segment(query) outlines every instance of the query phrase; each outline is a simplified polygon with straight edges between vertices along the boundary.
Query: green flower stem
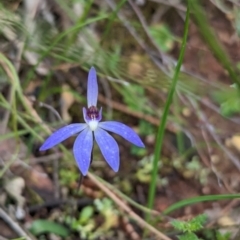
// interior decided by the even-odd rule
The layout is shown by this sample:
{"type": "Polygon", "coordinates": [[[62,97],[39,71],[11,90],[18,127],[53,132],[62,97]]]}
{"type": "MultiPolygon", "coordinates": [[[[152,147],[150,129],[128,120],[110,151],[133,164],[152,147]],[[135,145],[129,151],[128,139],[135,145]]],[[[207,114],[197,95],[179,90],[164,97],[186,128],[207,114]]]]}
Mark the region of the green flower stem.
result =
{"type": "Polygon", "coordinates": [[[188,199],[183,200],[176,203],[167,208],[164,212],[164,214],[168,214],[176,210],[185,206],[195,204],[201,202],[212,201],[227,200],[240,198],[240,194],[224,194],[220,195],[212,195],[200,196],[188,199]]]}
{"type": "Polygon", "coordinates": [[[237,84],[238,88],[240,88],[240,81],[238,76],[232,66],[233,65],[226,51],[219,41],[210,25],[207,19],[203,9],[198,0],[193,0],[195,1],[188,0],[189,4],[192,12],[193,12],[193,16],[200,32],[203,37],[213,53],[225,69],[227,70],[232,81],[237,84]]]}
{"type": "MultiPolygon", "coordinates": [[[[187,39],[188,34],[189,18],[189,4],[187,8],[185,23],[184,26],[184,34],[180,52],[179,58],[174,74],[172,82],[170,89],[164,109],[162,118],[160,122],[157,134],[156,143],[154,153],[153,170],[148,197],[148,208],[152,209],[156,193],[156,189],[158,174],[158,162],[160,158],[160,155],[162,147],[165,129],[166,124],[169,111],[175,90],[180,70],[183,60],[187,39]]],[[[149,222],[149,213],[146,217],[146,218],[149,222]]]]}

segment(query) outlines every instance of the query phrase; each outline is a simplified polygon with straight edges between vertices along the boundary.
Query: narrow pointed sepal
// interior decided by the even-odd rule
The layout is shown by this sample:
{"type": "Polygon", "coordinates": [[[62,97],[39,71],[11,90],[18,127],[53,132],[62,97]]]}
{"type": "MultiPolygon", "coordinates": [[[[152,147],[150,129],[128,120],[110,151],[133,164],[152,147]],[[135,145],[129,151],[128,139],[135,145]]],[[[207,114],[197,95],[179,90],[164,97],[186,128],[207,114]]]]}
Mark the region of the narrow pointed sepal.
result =
{"type": "Polygon", "coordinates": [[[105,130],[115,133],[119,135],[136,146],[144,148],[145,146],[140,138],[131,128],[124,124],[119,122],[113,121],[108,121],[106,122],[101,122],[99,123],[99,127],[105,130]]]}
{"type": "Polygon", "coordinates": [[[76,139],[74,143],[73,149],[73,153],[78,166],[83,176],[86,176],[88,172],[90,165],[91,161],[91,157],[93,146],[93,136],[92,131],[88,128],[86,128],[86,129],[82,131],[76,139]]]}
{"type": "Polygon", "coordinates": [[[98,91],[97,76],[96,72],[94,67],[91,67],[91,68],[88,75],[88,81],[87,92],[87,96],[88,108],[92,106],[97,106],[98,91]]]}
{"type": "Polygon", "coordinates": [[[63,127],[57,130],[51,135],[48,137],[40,148],[39,150],[42,151],[47,150],[53,147],[62,142],[68,138],[80,132],[86,128],[87,126],[87,124],[75,123],[76,124],[71,124],[63,127]]]}
{"type": "Polygon", "coordinates": [[[95,139],[99,147],[102,154],[106,161],[113,170],[113,171],[117,172],[119,169],[120,160],[119,159],[119,148],[117,143],[111,135],[109,134],[104,130],[100,128],[98,128],[94,133],[95,139]]]}

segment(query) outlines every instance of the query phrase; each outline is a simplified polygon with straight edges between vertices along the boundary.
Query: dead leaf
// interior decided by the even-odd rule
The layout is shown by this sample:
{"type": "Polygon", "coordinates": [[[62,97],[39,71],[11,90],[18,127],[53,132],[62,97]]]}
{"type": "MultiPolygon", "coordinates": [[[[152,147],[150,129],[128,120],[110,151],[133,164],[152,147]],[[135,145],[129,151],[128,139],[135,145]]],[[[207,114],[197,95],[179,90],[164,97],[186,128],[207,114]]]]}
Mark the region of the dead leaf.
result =
{"type": "MultiPolygon", "coordinates": [[[[33,156],[29,156],[27,147],[20,141],[13,138],[1,141],[0,150],[0,154],[2,161],[6,163],[12,158],[12,154],[16,154],[16,159],[10,167],[10,172],[24,180],[26,186],[32,189],[38,193],[45,201],[54,199],[53,192],[54,187],[52,181],[49,177],[44,171],[43,166],[36,164],[28,165],[24,162],[26,158],[33,159],[33,156]],[[16,148],[18,151],[17,153],[16,148]]],[[[7,128],[6,133],[8,133],[11,131],[7,128]]],[[[0,128],[1,130],[1,123],[0,128]]]]}
{"type": "Polygon", "coordinates": [[[24,179],[20,177],[17,177],[5,183],[5,189],[9,196],[10,196],[16,200],[17,204],[17,206],[15,214],[17,219],[24,219],[25,215],[24,205],[25,203],[25,199],[22,195],[22,192],[25,187],[25,183],[24,179]]]}
{"type": "Polygon", "coordinates": [[[70,91],[71,88],[66,84],[65,83],[62,87],[61,102],[61,113],[62,117],[65,122],[70,122],[72,118],[71,117],[68,111],[70,107],[71,107],[75,100],[74,96],[70,91]]]}
{"type": "Polygon", "coordinates": [[[235,147],[239,152],[240,150],[240,136],[238,135],[234,135],[230,140],[230,145],[235,147]]]}

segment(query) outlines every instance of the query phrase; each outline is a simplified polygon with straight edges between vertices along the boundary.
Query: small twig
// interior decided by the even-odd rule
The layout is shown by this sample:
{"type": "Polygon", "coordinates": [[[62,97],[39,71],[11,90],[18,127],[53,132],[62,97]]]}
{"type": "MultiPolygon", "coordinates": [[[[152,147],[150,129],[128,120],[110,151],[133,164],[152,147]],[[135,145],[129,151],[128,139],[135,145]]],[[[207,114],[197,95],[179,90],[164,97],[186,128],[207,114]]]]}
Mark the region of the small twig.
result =
{"type": "MultiPolygon", "coordinates": [[[[204,130],[203,128],[201,129],[202,135],[203,137],[205,142],[206,142],[209,158],[211,158],[213,152],[212,148],[209,143],[208,135],[207,134],[204,130]]],[[[222,187],[222,182],[221,184],[222,178],[218,172],[217,171],[215,167],[212,162],[211,160],[209,165],[209,162],[208,164],[208,168],[210,164],[212,171],[215,175],[217,179],[218,183],[219,186],[222,187]]]]}
{"type": "Polygon", "coordinates": [[[140,236],[136,231],[132,225],[129,221],[129,219],[127,217],[123,216],[122,219],[123,225],[125,226],[123,226],[125,230],[132,240],[141,240],[141,237],[140,236]]]}
{"type": "Polygon", "coordinates": [[[240,164],[239,159],[224,146],[221,142],[219,138],[215,133],[215,130],[213,126],[209,124],[206,124],[206,126],[209,132],[217,143],[222,149],[226,154],[238,170],[239,172],[240,170],[240,164]]]}
{"type": "Polygon", "coordinates": [[[29,159],[29,163],[30,165],[34,165],[40,163],[47,163],[45,162],[49,163],[50,161],[54,161],[59,158],[63,156],[63,153],[61,152],[56,152],[54,153],[46,156],[35,158],[31,158],[29,159]]]}
{"type": "Polygon", "coordinates": [[[54,196],[57,200],[60,196],[60,191],[59,176],[58,172],[59,170],[59,161],[53,161],[53,178],[55,186],[54,191],[54,196]]]}
{"type": "Polygon", "coordinates": [[[83,177],[84,178],[83,174],[80,173],[80,175],[77,187],[77,191],[79,191],[83,181],[83,177]]]}
{"type": "Polygon", "coordinates": [[[23,99],[25,104],[28,108],[32,117],[34,117],[35,122],[41,124],[42,126],[45,130],[45,132],[49,132],[49,131],[51,132],[47,125],[43,123],[42,119],[40,117],[35,109],[33,108],[32,103],[29,99],[28,97],[24,96],[23,95],[23,99]]]}
{"type": "Polygon", "coordinates": [[[63,120],[57,110],[52,107],[52,106],[45,103],[41,102],[37,100],[36,99],[36,98],[32,96],[27,98],[29,99],[29,100],[38,104],[40,106],[38,107],[43,107],[48,109],[49,110],[56,116],[59,121],[65,124],[63,121],[63,120]]]}
{"type": "Polygon", "coordinates": [[[225,14],[228,15],[226,14],[231,14],[231,12],[230,8],[226,5],[225,5],[223,1],[217,0],[218,1],[214,0],[210,0],[210,1],[214,6],[225,14]]]}
{"type": "Polygon", "coordinates": [[[19,72],[21,65],[21,60],[24,48],[24,41],[23,39],[21,40],[16,40],[15,42],[15,46],[17,50],[16,58],[14,60],[14,65],[17,72],[19,72]]]}
{"type": "Polygon", "coordinates": [[[128,1],[131,6],[133,10],[137,16],[146,34],[154,46],[157,50],[160,57],[163,59],[163,54],[158,45],[149,32],[148,27],[146,21],[139,8],[132,0],[128,0],[128,1]]]}
{"type": "MultiPolygon", "coordinates": [[[[50,202],[45,202],[41,204],[29,206],[28,208],[28,212],[31,213],[33,213],[39,211],[44,208],[58,208],[62,206],[63,205],[72,205],[73,203],[72,199],[66,198],[68,199],[55,199],[50,202]]],[[[88,205],[92,205],[93,204],[93,200],[90,198],[81,198],[74,201],[76,202],[77,207],[82,208],[88,205]]]]}
{"type": "Polygon", "coordinates": [[[218,219],[222,216],[226,216],[227,214],[233,207],[238,205],[239,201],[239,199],[232,199],[234,200],[230,201],[230,203],[228,203],[222,210],[221,208],[221,212],[217,215],[219,216],[214,220],[208,223],[206,227],[208,228],[213,227],[213,226],[218,219]]]}
{"type": "MultiPolygon", "coordinates": [[[[138,35],[136,31],[132,26],[128,20],[126,19],[124,15],[122,15],[119,11],[117,14],[118,18],[122,21],[123,25],[127,28],[130,33],[142,48],[142,49],[147,50],[147,47],[144,42],[142,38],[138,35]]],[[[116,8],[116,6],[114,2],[110,0],[105,0],[112,10],[115,10],[116,8]]]]}
{"type": "MultiPolygon", "coordinates": [[[[207,107],[215,112],[221,116],[221,114],[219,108],[212,103],[210,101],[199,96],[198,98],[198,96],[194,96],[196,99],[207,107]]],[[[240,123],[240,119],[238,118],[226,118],[230,121],[239,125],[240,123]]]]}
{"type": "MultiPolygon", "coordinates": [[[[117,14],[118,17],[122,22],[125,27],[134,38],[136,41],[141,47],[148,55],[155,65],[160,69],[167,75],[171,75],[171,74],[168,69],[170,64],[175,66],[177,61],[174,60],[169,56],[160,52],[156,54],[152,52],[141,37],[141,36],[138,35],[135,29],[123,14],[120,13],[120,10],[117,14]]],[[[114,2],[109,0],[105,0],[112,10],[116,9],[116,6],[114,2]]]]}
{"type": "Polygon", "coordinates": [[[161,240],[171,240],[169,237],[162,233],[158,230],[149,224],[140,217],[134,212],[132,211],[130,207],[129,207],[120,199],[114,194],[105,186],[92,174],[89,171],[88,176],[91,180],[96,185],[106,194],[123,210],[130,215],[130,217],[139,223],[142,227],[147,229],[154,234],[161,240]]]}
{"type": "MultiPolygon", "coordinates": [[[[217,179],[219,186],[222,187],[222,183],[223,183],[228,192],[232,193],[234,192],[229,185],[223,178],[212,163],[211,161],[209,162],[206,158],[202,152],[197,146],[197,144],[195,144],[196,149],[199,154],[199,155],[203,161],[203,162],[207,167],[211,168],[212,171],[215,175],[217,179]]],[[[213,151],[213,150],[209,142],[209,140],[208,136],[206,132],[202,127],[201,129],[202,135],[207,147],[209,157],[212,155],[213,151]]],[[[196,112],[197,106],[190,98],[191,97],[187,97],[188,101],[184,101],[186,100],[180,95],[179,96],[181,100],[182,100],[185,105],[189,105],[190,109],[191,107],[193,111],[196,112]]],[[[202,122],[203,121],[205,123],[207,122],[203,120],[201,113],[200,114],[197,110],[198,116],[202,122]]],[[[206,120],[206,117],[205,118],[206,120]]]]}
{"type": "Polygon", "coordinates": [[[173,7],[184,12],[186,12],[186,7],[180,4],[176,3],[176,0],[175,2],[167,0],[150,0],[150,1],[159,3],[169,6],[173,7]]]}
{"type": "MultiPolygon", "coordinates": [[[[30,112],[30,113],[34,118],[36,122],[37,123],[42,124],[42,125],[45,130],[45,132],[51,132],[49,128],[46,124],[44,124],[42,120],[34,108],[33,109],[32,102],[25,96],[23,96],[24,101],[28,108],[30,112]]],[[[55,188],[55,190],[54,194],[56,198],[59,198],[60,194],[59,185],[59,175],[58,177],[59,162],[57,161],[53,161],[53,176],[55,188]]],[[[54,110],[56,111],[55,108],[54,110]]]]}
{"type": "Polygon", "coordinates": [[[10,227],[21,237],[25,237],[26,240],[31,240],[33,239],[28,236],[28,235],[11,217],[0,207],[0,218],[1,218],[8,224],[9,224],[10,227]]]}
{"type": "Polygon", "coordinates": [[[240,2],[236,2],[239,0],[227,0],[230,2],[240,7],[240,2]]]}
{"type": "MultiPolygon", "coordinates": [[[[240,171],[240,163],[237,157],[226,148],[221,142],[218,136],[216,135],[214,126],[208,123],[207,118],[203,112],[199,112],[199,116],[200,118],[204,123],[206,128],[211,135],[215,141],[221,148],[229,158],[233,164],[234,164],[238,171],[240,171]]],[[[194,109],[198,108],[197,107],[196,104],[193,100],[189,98],[189,100],[191,103],[194,109]]]]}
{"type": "MultiPolygon", "coordinates": [[[[125,105],[115,101],[111,101],[113,102],[111,104],[113,108],[117,110],[125,113],[129,115],[137,118],[142,119],[156,126],[160,125],[159,124],[159,119],[155,117],[149,115],[143,114],[145,113],[135,111],[131,109],[125,105]]],[[[105,104],[107,104],[107,102],[104,96],[100,94],[99,94],[98,98],[99,102],[101,102],[105,104]]],[[[167,127],[168,130],[175,133],[176,132],[176,128],[172,125],[169,123],[167,127]]]]}
{"type": "MultiPolygon", "coordinates": [[[[1,122],[1,126],[0,133],[1,135],[5,134],[9,120],[10,116],[10,112],[11,112],[9,109],[5,109],[4,115],[2,120],[1,122]]],[[[7,100],[11,106],[12,103],[12,98],[13,98],[12,94],[14,94],[13,91],[13,86],[10,86],[9,91],[8,89],[7,100]]]]}
{"type": "Polygon", "coordinates": [[[2,236],[0,236],[0,240],[8,240],[8,239],[2,236]]]}
{"type": "MultiPolygon", "coordinates": [[[[9,68],[9,66],[3,61],[2,60],[1,64],[4,70],[8,76],[10,80],[10,87],[8,91],[7,100],[9,102],[10,106],[12,105],[15,92],[14,83],[11,82],[14,78],[13,74],[9,68]]],[[[2,123],[2,128],[0,130],[0,134],[4,134],[7,128],[7,126],[10,116],[11,111],[7,109],[6,108],[6,113],[5,111],[2,123]]]]}

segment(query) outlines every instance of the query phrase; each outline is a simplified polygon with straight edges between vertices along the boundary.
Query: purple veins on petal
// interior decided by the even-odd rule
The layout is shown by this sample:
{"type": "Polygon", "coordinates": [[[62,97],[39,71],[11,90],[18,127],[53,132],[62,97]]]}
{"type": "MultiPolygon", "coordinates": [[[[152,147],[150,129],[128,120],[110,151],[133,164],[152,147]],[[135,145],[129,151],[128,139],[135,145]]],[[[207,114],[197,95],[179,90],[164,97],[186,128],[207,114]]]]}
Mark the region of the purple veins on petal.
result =
{"type": "Polygon", "coordinates": [[[92,106],[96,106],[97,104],[98,92],[97,75],[94,67],[91,67],[91,68],[88,75],[88,79],[87,92],[87,96],[88,108],[92,106]]]}
{"type": "Polygon", "coordinates": [[[101,121],[102,117],[102,106],[99,111],[98,111],[96,107],[91,107],[87,109],[84,106],[83,108],[83,113],[84,119],[86,123],[90,123],[88,122],[93,120],[93,119],[97,121],[101,121]]]}
{"type": "Polygon", "coordinates": [[[87,128],[87,129],[84,130],[79,134],[74,143],[73,149],[73,153],[76,160],[78,166],[82,174],[85,176],[87,175],[90,165],[91,161],[91,157],[93,145],[93,136],[92,131],[87,128]]]}
{"type": "Polygon", "coordinates": [[[117,172],[119,169],[119,148],[117,143],[112,136],[102,129],[101,128],[97,128],[94,132],[95,139],[99,147],[102,154],[106,161],[115,172],[117,172]]]}
{"type": "Polygon", "coordinates": [[[75,123],[76,124],[71,124],[63,127],[57,130],[51,135],[48,137],[40,148],[39,150],[42,151],[47,150],[51,148],[65,140],[71,136],[82,131],[83,130],[87,127],[87,124],[75,123]]]}
{"type": "Polygon", "coordinates": [[[129,127],[126,125],[122,123],[114,121],[109,121],[105,122],[101,122],[99,123],[99,127],[104,129],[105,130],[115,133],[121,136],[128,141],[135,145],[139,147],[145,147],[145,146],[138,135],[129,127]]]}

